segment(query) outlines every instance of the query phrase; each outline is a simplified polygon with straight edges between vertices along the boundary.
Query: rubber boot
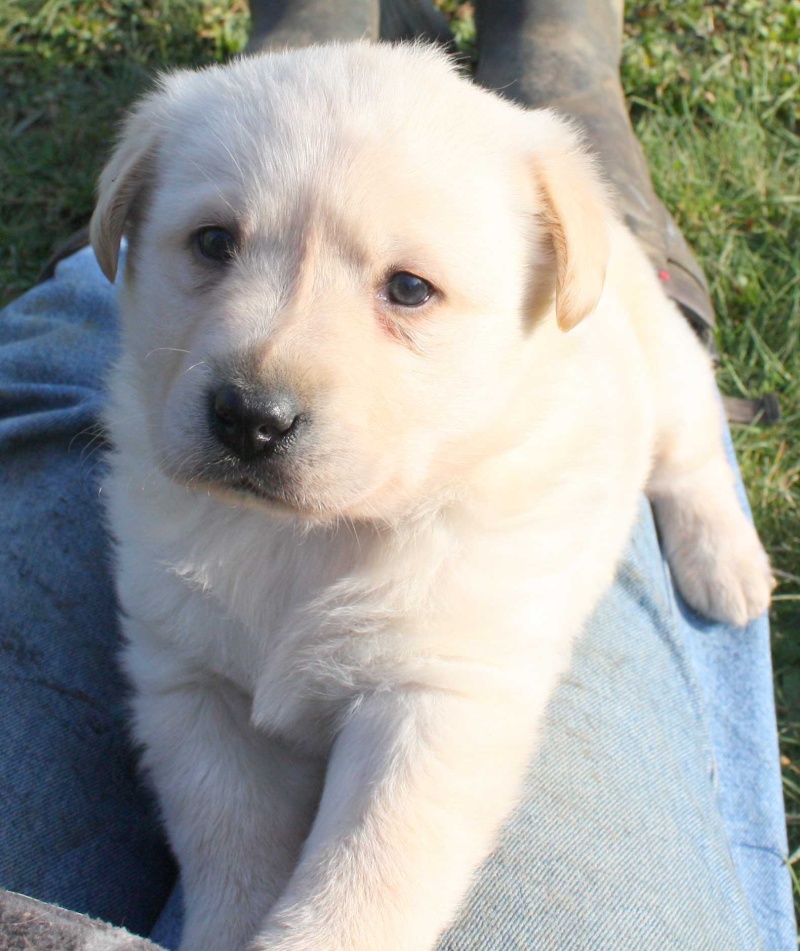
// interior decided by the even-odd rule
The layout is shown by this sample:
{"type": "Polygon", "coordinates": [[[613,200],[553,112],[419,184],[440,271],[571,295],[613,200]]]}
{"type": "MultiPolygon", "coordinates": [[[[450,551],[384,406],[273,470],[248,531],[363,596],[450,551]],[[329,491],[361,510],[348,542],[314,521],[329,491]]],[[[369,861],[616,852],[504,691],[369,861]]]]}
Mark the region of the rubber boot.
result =
{"type": "Polygon", "coordinates": [[[430,0],[380,0],[380,39],[388,41],[407,41],[421,38],[438,44],[451,51],[455,51],[455,42],[446,17],[430,0]]]}
{"type": "Polygon", "coordinates": [[[704,275],[674,221],[654,193],[644,155],[630,124],[619,71],[622,48],[623,6],[621,0],[478,0],[476,9],[479,49],[478,82],[528,107],[551,107],[575,120],[585,133],[588,146],[599,155],[606,177],[615,190],[619,210],[649,256],[669,296],[675,300],[705,344],[714,352],[713,333],[714,314],[704,275]]]}
{"type": "Polygon", "coordinates": [[[454,50],[454,41],[447,19],[431,0],[331,0],[298,0],[251,0],[251,35],[245,52],[254,53],[289,47],[301,47],[332,40],[380,39],[387,41],[407,41],[422,38],[454,50]]]}
{"type": "Polygon", "coordinates": [[[379,27],[379,0],[250,0],[251,24],[251,35],[244,52],[250,54],[293,47],[302,47],[334,40],[349,41],[364,39],[377,40],[379,27]]]}

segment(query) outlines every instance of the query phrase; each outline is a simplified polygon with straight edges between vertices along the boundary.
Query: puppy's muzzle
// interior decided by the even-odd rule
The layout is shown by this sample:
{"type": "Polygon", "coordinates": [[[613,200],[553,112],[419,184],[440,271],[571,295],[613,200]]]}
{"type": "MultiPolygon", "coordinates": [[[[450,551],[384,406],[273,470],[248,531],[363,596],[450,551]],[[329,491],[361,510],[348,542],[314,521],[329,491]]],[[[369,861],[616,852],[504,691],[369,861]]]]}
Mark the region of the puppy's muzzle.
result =
{"type": "Polygon", "coordinates": [[[224,383],[210,394],[210,419],[212,432],[222,445],[239,459],[246,462],[289,452],[297,440],[298,433],[306,419],[296,398],[288,392],[246,389],[233,383],[224,383]]]}

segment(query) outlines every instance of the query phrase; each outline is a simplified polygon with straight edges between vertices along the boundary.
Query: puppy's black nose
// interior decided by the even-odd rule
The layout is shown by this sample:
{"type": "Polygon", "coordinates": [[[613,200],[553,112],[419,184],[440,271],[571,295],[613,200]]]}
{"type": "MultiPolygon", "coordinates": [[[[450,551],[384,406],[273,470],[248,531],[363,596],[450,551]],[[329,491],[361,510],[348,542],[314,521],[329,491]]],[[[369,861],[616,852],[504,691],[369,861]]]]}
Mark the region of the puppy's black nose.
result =
{"type": "Polygon", "coordinates": [[[222,443],[241,458],[250,458],[288,449],[292,441],[300,419],[299,406],[291,395],[281,392],[254,392],[243,389],[233,384],[224,384],[211,394],[211,407],[212,427],[222,443]]]}

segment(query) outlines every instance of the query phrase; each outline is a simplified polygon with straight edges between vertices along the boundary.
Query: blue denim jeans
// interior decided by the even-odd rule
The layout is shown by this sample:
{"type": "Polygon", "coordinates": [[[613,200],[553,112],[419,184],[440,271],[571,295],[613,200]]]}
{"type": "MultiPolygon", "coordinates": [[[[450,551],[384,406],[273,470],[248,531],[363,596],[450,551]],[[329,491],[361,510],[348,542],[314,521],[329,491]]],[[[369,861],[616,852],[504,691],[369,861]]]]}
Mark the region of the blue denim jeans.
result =
{"type": "MultiPolygon", "coordinates": [[[[461,915],[441,941],[441,951],[534,949],[785,950],[797,947],[786,854],[766,618],[739,630],[707,622],[687,609],[672,588],[648,506],[642,500],[641,515],[615,582],[579,641],[571,670],[549,708],[544,743],[529,771],[522,802],[478,875],[461,915]]],[[[60,264],[55,278],[31,291],[0,315],[0,602],[0,715],[4,740],[0,749],[0,885],[120,924],[174,948],[180,929],[180,904],[174,868],[149,794],[137,777],[136,758],[125,733],[125,689],[115,662],[118,634],[97,477],[103,466],[102,437],[96,427],[105,371],[117,345],[115,296],[87,249],[60,264]]]]}

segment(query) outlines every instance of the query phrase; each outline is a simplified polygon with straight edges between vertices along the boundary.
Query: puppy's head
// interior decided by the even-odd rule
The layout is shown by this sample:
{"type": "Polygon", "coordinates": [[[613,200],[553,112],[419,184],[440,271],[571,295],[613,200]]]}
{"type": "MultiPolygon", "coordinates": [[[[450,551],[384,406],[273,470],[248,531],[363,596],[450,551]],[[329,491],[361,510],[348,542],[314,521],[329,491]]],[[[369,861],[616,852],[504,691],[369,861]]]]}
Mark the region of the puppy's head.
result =
{"type": "Polygon", "coordinates": [[[431,48],[358,45],[325,47],[243,60],[227,67],[169,75],[135,110],[101,179],[91,238],[102,269],[114,280],[123,232],[129,236],[123,299],[124,364],[146,413],[154,456],[171,477],[243,501],[285,507],[310,517],[392,518],[453,489],[475,464],[523,439],[516,405],[539,329],[552,325],[568,331],[594,309],[602,289],[606,256],[606,212],[600,185],[572,132],[550,113],[526,113],[462,80],[431,48]]]}

